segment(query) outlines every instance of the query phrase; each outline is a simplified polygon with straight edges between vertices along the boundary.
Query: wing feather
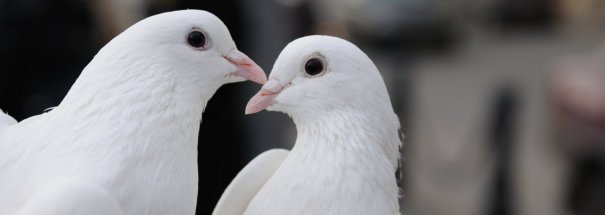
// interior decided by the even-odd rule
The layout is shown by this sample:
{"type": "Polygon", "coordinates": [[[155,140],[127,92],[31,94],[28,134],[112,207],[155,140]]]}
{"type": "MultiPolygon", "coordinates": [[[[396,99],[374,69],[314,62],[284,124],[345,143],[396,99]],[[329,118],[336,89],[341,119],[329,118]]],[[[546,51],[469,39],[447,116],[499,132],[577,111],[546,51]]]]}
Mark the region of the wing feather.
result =
{"type": "Polygon", "coordinates": [[[289,151],[284,149],[271,149],[259,155],[244,167],[237,175],[228,186],[219,200],[213,212],[213,215],[242,215],[247,208],[249,203],[279,167],[283,161],[288,156],[289,151]]]}

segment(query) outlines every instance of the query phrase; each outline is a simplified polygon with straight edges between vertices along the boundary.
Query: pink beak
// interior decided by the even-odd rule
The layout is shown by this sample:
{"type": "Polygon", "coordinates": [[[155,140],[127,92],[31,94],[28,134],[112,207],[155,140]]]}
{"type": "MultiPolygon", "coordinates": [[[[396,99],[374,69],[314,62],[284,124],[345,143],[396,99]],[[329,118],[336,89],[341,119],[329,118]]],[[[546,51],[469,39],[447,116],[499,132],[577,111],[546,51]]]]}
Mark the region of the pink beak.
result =
{"type": "Polygon", "coordinates": [[[245,111],[245,115],[257,113],[267,108],[275,103],[275,99],[284,88],[278,81],[272,79],[271,81],[267,82],[259,92],[250,99],[246,107],[245,111]]]}
{"type": "Polygon", "coordinates": [[[224,58],[236,66],[237,70],[233,75],[238,76],[251,81],[261,84],[267,83],[267,78],[264,72],[256,63],[243,53],[236,49],[232,49],[227,55],[223,56],[224,58]]]}

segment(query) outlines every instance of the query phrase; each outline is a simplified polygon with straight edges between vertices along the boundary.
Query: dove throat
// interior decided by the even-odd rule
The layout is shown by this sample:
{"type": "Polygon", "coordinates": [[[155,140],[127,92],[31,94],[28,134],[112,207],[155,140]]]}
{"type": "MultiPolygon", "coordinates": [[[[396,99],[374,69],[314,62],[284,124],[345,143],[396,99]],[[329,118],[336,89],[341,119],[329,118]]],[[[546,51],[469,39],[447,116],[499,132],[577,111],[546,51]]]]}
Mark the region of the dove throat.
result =
{"type": "Polygon", "coordinates": [[[348,156],[372,160],[383,160],[388,163],[380,168],[396,169],[399,156],[398,148],[401,144],[398,137],[398,129],[399,127],[396,115],[394,119],[385,117],[385,113],[375,116],[368,114],[368,111],[343,110],[326,112],[320,116],[315,116],[300,118],[293,117],[296,125],[298,135],[295,145],[292,150],[293,154],[299,152],[315,156],[326,156],[340,158],[337,154],[342,153],[348,156]]]}
{"type": "Polygon", "coordinates": [[[396,161],[392,161],[391,151],[397,151],[399,144],[387,136],[394,132],[396,137],[397,127],[391,128],[378,117],[373,118],[360,111],[333,111],[317,116],[298,118],[293,116],[298,132],[296,142],[291,151],[280,167],[255,198],[248,209],[249,214],[262,214],[271,211],[278,211],[283,214],[289,211],[302,211],[306,214],[398,214],[398,189],[395,176],[396,161]],[[296,204],[292,202],[303,202],[306,204],[296,204]],[[358,204],[361,202],[367,202],[372,204],[358,204]]]}

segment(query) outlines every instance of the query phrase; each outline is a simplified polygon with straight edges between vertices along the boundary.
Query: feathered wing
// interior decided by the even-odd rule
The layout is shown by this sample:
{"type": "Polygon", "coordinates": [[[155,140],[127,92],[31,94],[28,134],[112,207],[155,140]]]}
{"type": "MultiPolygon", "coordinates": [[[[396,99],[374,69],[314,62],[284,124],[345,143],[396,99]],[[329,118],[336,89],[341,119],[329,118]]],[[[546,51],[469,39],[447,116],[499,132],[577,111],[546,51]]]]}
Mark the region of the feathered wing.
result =
{"type": "Polygon", "coordinates": [[[124,214],[117,201],[109,192],[102,188],[85,182],[72,180],[63,180],[45,186],[32,196],[23,206],[18,215],[107,215],[122,215],[124,214]]]}
{"type": "Polygon", "coordinates": [[[213,215],[239,215],[243,214],[254,197],[279,167],[290,151],[282,149],[271,149],[259,155],[244,167],[237,175],[228,186],[219,200],[213,212],[213,215]]]}

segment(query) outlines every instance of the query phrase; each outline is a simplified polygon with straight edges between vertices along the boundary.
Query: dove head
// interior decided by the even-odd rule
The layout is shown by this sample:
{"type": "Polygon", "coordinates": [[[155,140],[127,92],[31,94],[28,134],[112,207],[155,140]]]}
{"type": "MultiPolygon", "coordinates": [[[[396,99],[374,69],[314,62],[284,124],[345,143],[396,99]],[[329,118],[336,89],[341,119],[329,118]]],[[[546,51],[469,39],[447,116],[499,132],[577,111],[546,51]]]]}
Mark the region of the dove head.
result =
{"type": "Polygon", "coordinates": [[[198,10],[181,10],[154,15],[135,24],[112,40],[98,55],[110,55],[116,58],[131,59],[129,63],[136,67],[138,62],[144,66],[153,67],[146,70],[166,71],[173,72],[173,76],[192,83],[215,84],[221,85],[227,83],[249,80],[262,84],[266,82],[266,76],[261,68],[247,56],[238,50],[227,28],[219,18],[209,12],[198,10]]]}
{"type": "Polygon", "coordinates": [[[384,82],[376,67],[366,54],[353,44],[340,38],[316,35],[304,37],[296,40],[287,45],[276,60],[268,81],[262,88],[249,102],[246,108],[246,114],[255,113],[264,109],[283,112],[289,114],[295,121],[303,119],[313,119],[336,111],[355,112],[375,112],[379,115],[386,113],[393,113],[392,108],[384,82]]]}

